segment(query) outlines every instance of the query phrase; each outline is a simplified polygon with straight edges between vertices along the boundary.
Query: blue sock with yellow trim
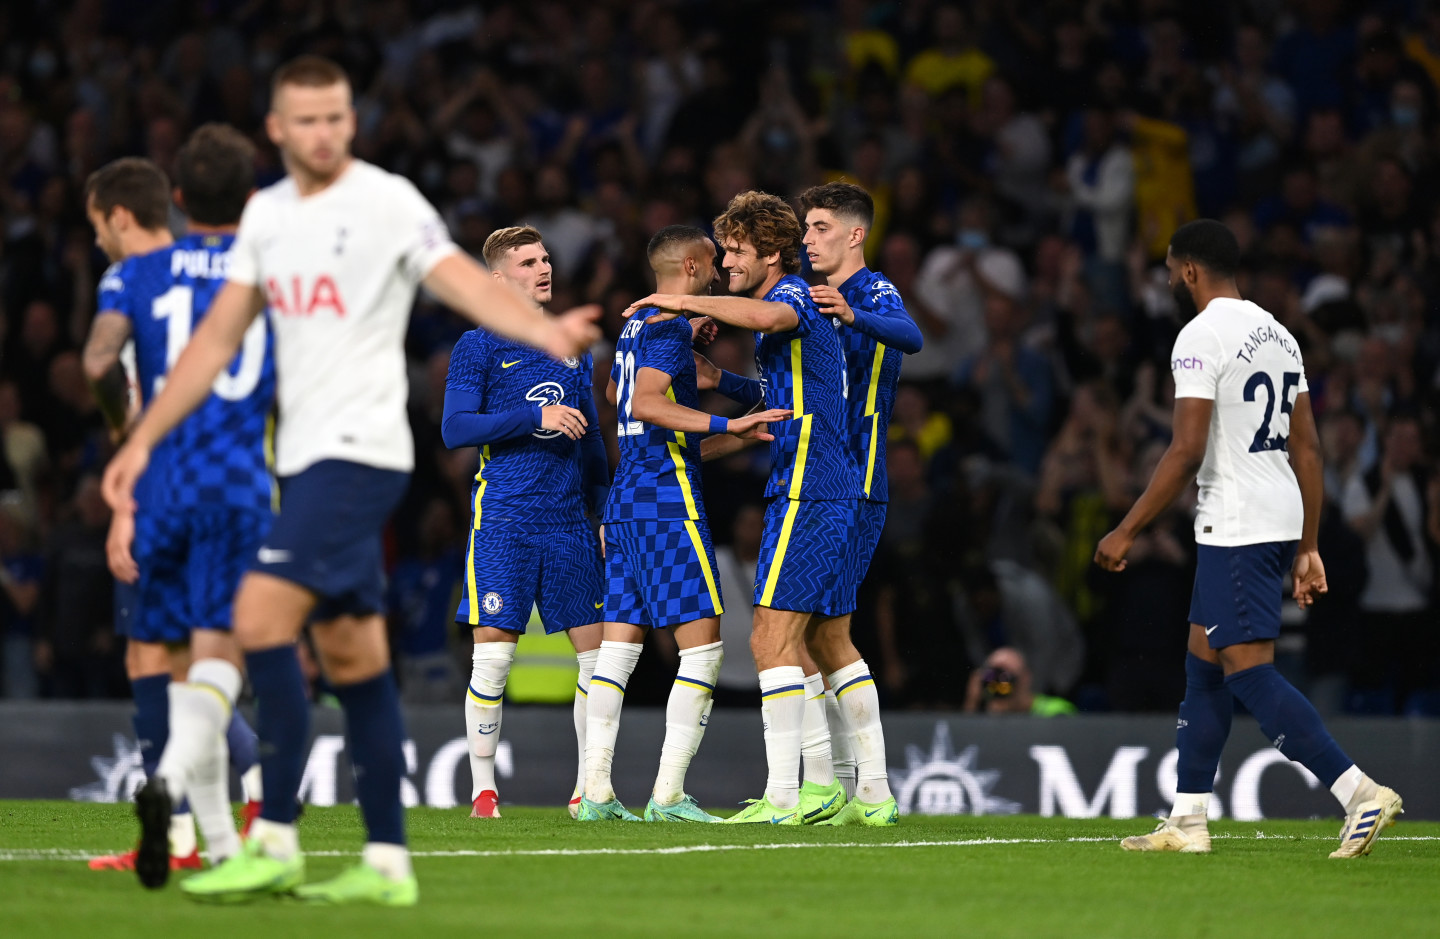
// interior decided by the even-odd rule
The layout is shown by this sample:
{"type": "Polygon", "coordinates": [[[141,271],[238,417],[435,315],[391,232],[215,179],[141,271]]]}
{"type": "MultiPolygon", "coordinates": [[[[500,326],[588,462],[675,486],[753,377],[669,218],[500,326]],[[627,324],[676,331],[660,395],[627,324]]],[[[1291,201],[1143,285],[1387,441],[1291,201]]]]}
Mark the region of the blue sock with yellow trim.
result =
{"type": "Polygon", "coordinates": [[[861,659],[828,675],[829,686],[834,690],[856,763],[856,799],[873,805],[893,798],[888,783],[883,729],[880,721],[878,692],[867,664],[861,659]]]}
{"type": "Polygon", "coordinates": [[[680,651],[678,673],[669,695],[666,712],[666,730],[653,795],[657,804],[664,806],[673,805],[683,798],[686,773],[703,737],[713,701],[713,692],[723,659],[723,642],[716,642],[680,651]]]}
{"type": "Polygon", "coordinates": [[[516,643],[502,641],[475,644],[472,654],[472,672],[465,696],[464,711],[472,777],[472,802],[484,791],[496,791],[494,763],[500,737],[504,691],[516,649],[516,643]]]}
{"type": "Polygon", "coordinates": [[[643,648],[642,644],[603,640],[590,683],[587,705],[585,798],[599,805],[615,799],[611,777],[615,742],[618,735],[618,723],[625,689],[643,648]]]}
{"type": "Polygon", "coordinates": [[[799,804],[799,772],[805,704],[804,670],[797,665],[773,667],[759,672],[768,772],[765,796],[776,809],[794,809],[799,804]]]}

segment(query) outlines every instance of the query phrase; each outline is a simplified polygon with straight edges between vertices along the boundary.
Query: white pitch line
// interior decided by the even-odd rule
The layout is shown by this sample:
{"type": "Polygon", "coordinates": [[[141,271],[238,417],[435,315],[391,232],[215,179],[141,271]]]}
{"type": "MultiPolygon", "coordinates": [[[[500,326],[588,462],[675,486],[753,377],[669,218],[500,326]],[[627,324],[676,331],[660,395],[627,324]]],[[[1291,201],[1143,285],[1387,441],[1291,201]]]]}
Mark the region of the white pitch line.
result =
{"type": "MultiPolygon", "coordinates": [[[[940,847],[966,847],[1027,844],[1100,843],[1118,841],[1116,837],[1073,837],[1069,838],[1020,838],[1012,839],[986,838],[934,841],[906,841],[882,843],[851,842],[746,844],[706,844],[651,848],[597,848],[482,850],[461,849],[411,852],[414,858],[477,858],[534,856],[539,857],[573,857],[629,855],[674,855],[739,851],[804,849],[894,849],[940,847]]],[[[82,861],[106,853],[102,850],[60,849],[0,849],[0,861],[82,861]]],[[[1234,834],[1212,834],[1212,840],[1283,840],[1334,841],[1333,837],[1314,835],[1268,835],[1257,831],[1253,836],[1234,834]]],[[[1383,837],[1386,842],[1425,842],[1440,841],[1440,836],[1400,836],[1383,837]]],[[[305,852],[311,857],[355,857],[357,852],[325,850],[305,852]]]]}

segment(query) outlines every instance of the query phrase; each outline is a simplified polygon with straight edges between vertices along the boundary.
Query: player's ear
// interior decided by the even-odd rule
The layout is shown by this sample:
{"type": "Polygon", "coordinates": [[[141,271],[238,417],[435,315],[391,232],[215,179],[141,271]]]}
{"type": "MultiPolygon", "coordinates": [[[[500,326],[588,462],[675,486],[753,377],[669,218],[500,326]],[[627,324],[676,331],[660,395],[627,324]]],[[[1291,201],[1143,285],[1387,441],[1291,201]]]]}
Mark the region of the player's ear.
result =
{"type": "Polygon", "coordinates": [[[177,186],[172,189],[172,199],[175,205],[184,213],[186,209],[182,190],[177,186]]]}
{"type": "Polygon", "coordinates": [[[267,136],[273,145],[278,147],[282,144],[282,138],[280,120],[277,112],[272,109],[266,114],[265,125],[267,136]]]}
{"type": "Polygon", "coordinates": [[[850,243],[851,247],[859,246],[864,243],[866,236],[866,228],[859,226],[852,228],[850,243]]]}

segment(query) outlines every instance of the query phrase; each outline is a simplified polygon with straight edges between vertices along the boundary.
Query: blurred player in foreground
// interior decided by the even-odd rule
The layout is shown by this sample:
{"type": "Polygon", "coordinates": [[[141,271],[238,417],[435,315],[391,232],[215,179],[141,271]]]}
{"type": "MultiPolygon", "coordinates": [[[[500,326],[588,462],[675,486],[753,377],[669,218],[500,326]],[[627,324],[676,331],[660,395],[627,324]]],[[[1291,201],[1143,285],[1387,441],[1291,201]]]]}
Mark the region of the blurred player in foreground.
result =
{"type": "Polygon", "coordinates": [[[1338,747],[1309,701],[1280,675],[1273,665],[1286,575],[1293,577],[1293,596],[1303,609],[1328,590],[1317,543],[1323,492],[1321,454],[1299,345],[1269,312],[1241,298],[1235,280],[1241,252],[1233,232],[1215,220],[1196,220],[1175,230],[1167,256],[1171,287],[1186,324],[1176,339],[1171,363],[1176,389],[1174,436],[1147,487],[1120,525],[1099,542],[1094,561],[1108,571],[1122,571],[1134,538],[1198,476],[1200,498],[1195,527],[1198,555],[1186,662],[1187,684],[1178,722],[1178,784],[1173,811],[1151,834],[1123,839],[1125,850],[1209,853],[1212,846],[1207,824],[1214,779],[1231,724],[1234,699],[1239,699],[1281,753],[1304,766],[1332,791],[1347,815],[1333,859],[1368,855],[1376,837],[1403,809],[1399,794],[1370,780],[1338,747]]]}
{"type": "MultiPolygon", "coordinates": [[[[156,445],[203,400],[268,300],[275,337],[279,411],[276,469],[281,481],[281,510],[235,598],[234,628],[257,699],[265,796],[263,809],[239,853],[181,885],[196,900],[225,903],[290,891],[306,902],[413,905],[419,898],[405,837],[400,785],[405,769],[402,719],[382,615],[381,530],[408,486],[414,451],[406,414],[407,383],[403,341],[411,304],[420,284],[468,319],[561,357],[579,355],[597,335],[593,309],[548,318],[454,247],[439,216],[410,182],[350,156],[356,121],[347,75],[327,58],[303,56],[275,73],[266,131],[282,153],[289,176],[252,197],[241,219],[224,286],[152,405],[106,471],[105,494],[114,509],[133,509],[135,485],[156,445]],[[330,881],[302,886],[305,867],[294,822],[309,733],[309,705],[295,642],[308,620],[323,669],[345,711],[356,792],[369,837],[360,863],[330,881]]],[[[207,715],[214,734],[224,729],[242,680],[239,669],[215,675],[217,691],[207,715]]],[[[165,837],[158,820],[168,818],[171,802],[162,784],[141,790],[144,839],[165,837]]]]}
{"type": "MultiPolygon", "coordinates": [[[[234,360],[216,379],[206,400],[158,450],[138,489],[139,512],[114,511],[107,545],[108,563],[121,588],[129,668],[136,705],[136,731],[145,757],[146,779],[164,779],[177,803],[188,796],[203,831],[212,865],[237,852],[240,846],[229,798],[228,771],[231,758],[248,781],[248,799],[259,800],[256,736],[238,712],[214,740],[192,717],[197,707],[204,708],[215,660],[239,664],[240,651],[231,633],[231,605],[238,582],[271,522],[272,482],[264,453],[275,389],[274,368],[265,321],[257,318],[234,360]],[[179,666],[172,684],[172,660],[179,666]]],[[[240,215],[253,187],[253,146],[234,128],[211,123],[198,129],[177,155],[178,195],[189,222],[187,235],[175,242],[166,228],[172,193],[163,172],[151,162],[128,157],[95,172],[87,186],[87,208],[101,248],[115,262],[102,278],[84,362],[101,408],[117,436],[127,429],[129,387],[120,362],[124,345],[133,338],[140,401],[152,401],[224,279],[227,256],[240,215]]],[[[147,887],[163,885],[171,869],[200,868],[191,816],[182,809],[171,817],[166,840],[151,839],[146,850],[92,861],[92,868],[134,869],[147,887]]]]}
{"type": "MultiPolygon", "coordinates": [[[[472,778],[472,818],[499,818],[495,768],[505,686],[516,652],[516,643],[537,604],[546,633],[566,631],[578,657],[579,676],[574,698],[574,719],[578,742],[577,776],[571,810],[577,810],[584,779],[587,690],[600,645],[601,549],[586,517],[587,506],[598,519],[605,503],[609,478],[608,460],[593,397],[593,360],[590,353],[561,360],[478,327],[462,336],[451,353],[441,429],[447,448],[479,447],[479,461],[471,492],[472,520],[464,576],[464,592],[454,619],[473,637],[472,672],[464,705],[472,778]]],[[[500,229],[488,237],[482,252],[493,273],[541,309],[552,299],[552,266],[539,232],[529,226],[500,229]]]]}
{"type": "MultiPolygon", "coordinates": [[[[604,605],[604,640],[590,685],[589,726],[587,732],[585,792],[578,816],[581,821],[636,820],[615,796],[610,776],[624,691],[641,653],[646,629],[672,628],[681,663],[668,700],[659,771],[644,817],[649,821],[717,822],[684,793],[685,775],[704,734],[723,657],[718,620],[723,609],[713,546],[701,492],[700,441],[710,434],[731,434],[743,439],[772,440],[764,424],[789,418],[789,410],[765,411],[730,420],[700,411],[693,343],[696,324],[682,317],[649,324],[644,309],[626,323],[617,345],[606,396],[617,406],[620,461],[605,510],[606,587],[604,605]]],[[[705,297],[716,283],[715,245],[701,229],[676,225],[659,230],[646,250],[659,292],[705,297]]]]}

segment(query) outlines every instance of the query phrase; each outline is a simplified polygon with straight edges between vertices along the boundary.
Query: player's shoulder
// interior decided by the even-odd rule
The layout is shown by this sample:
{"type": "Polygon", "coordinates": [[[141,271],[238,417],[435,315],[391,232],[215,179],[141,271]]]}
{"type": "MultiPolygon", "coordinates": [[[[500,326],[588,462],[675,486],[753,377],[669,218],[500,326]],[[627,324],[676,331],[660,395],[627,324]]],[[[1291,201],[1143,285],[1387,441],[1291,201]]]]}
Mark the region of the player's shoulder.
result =
{"type": "Polygon", "coordinates": [[[882,273],[875,271],[867,271],[868,275],[862,285],[863,295],[867,302],[878,310],[897,309],[904,309],[903,300],[893,282],[882,273]]]}
{"type": "Polygon", "coordinates": [[[405,176],[391,172],[357,158],[347,172],[344,182],[352,191],[360,195],[366,203],[384,209],[412,206],[418,204],[429,206],[428,202],[415,184],[405,176]]]}
{"type": "Polygon", "coordinates": [[[471,368],[478,368],[483,366],[486,360],[494,351],[498,343],[497,337],[485,330],[477,327],[462,334],[457,340],[451,350],[451,359],[452,367],[459,365],[471,368]]]}
{"type": "Polygon", "coordinates": [[[133,257],[111,263],[101,276],[98,287],[98,292],[103,295],[123,293],[134,281],[133,257]]]}
{"type": "Polygon", "coordinates": [[[693,336],[693,328],[690,321],[683,316],[654,323],[645,324],[638,335],[642,342],[672,341],[681,339],[690,340],[693,336]]]}
{"type": "Polygon", "coordinates": [[[771,289],[766,297],[767,301],[787,303],[799,309],[805,309],[812,310],[817,309],[810,297],[808,284],[796,274],[786,274],[771,289]]]}

